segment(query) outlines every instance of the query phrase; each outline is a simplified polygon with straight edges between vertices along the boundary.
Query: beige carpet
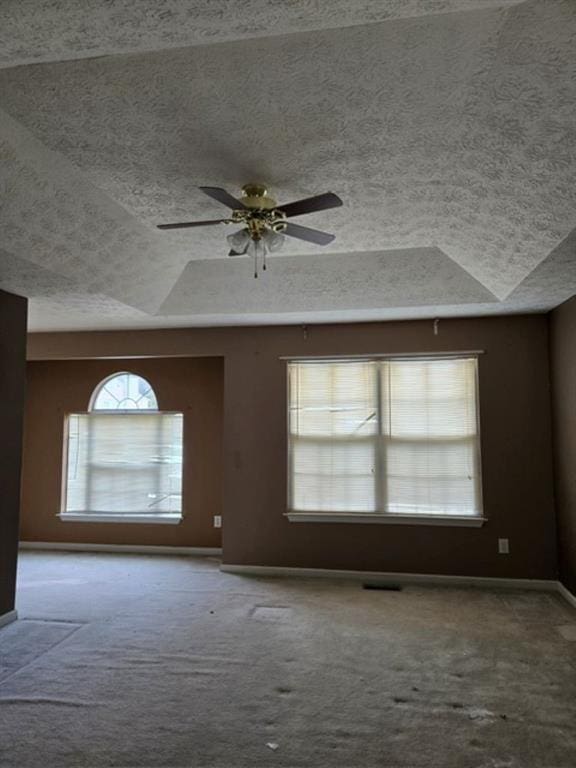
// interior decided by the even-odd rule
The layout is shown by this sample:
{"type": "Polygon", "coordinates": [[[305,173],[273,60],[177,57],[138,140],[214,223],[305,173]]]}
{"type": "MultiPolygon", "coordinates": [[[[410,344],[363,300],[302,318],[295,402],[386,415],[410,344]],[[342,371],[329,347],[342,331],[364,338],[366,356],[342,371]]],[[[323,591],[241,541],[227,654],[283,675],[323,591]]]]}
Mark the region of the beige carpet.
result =
{"type": "Polygon", "coordinates": [[[216,562],[202,559],[59,553],[26,553],[21,558],[18,603],[21,621],[0,630],[0,766],[160,766],[204,768],[357,768],[574,768],[576,764],[576,612],[554,596],[538,593],[500,593],[476,590],[409,587],[400,592],[365,591],[358,583],[238,577],[220,573],[216,562]]]}

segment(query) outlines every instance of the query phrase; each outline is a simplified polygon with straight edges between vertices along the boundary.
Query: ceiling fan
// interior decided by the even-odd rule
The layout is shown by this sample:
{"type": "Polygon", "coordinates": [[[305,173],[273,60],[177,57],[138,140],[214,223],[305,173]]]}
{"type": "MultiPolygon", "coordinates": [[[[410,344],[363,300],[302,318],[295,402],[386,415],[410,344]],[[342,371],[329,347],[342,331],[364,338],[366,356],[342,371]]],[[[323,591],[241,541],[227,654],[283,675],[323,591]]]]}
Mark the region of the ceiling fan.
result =
{"type": "Polygon", "coordinates": [[[258,277],[258,259],[262,259],[262,268],[266,270],[266,254],[278,252],[282,247],[286,236],[295,238],[320,245],[327,245],[335,239],[334,235],[287,221],[291,217],[315,212],[341,206],[343,202],[335,193],[329,192],[279,206],[271,196],[264,185],[252,183],[242,187],[241,197],[237,199],[222,188],[214,187],[198,187],[202,192],[232,210],[231,218],[157,225],[159,230],[167,230],[224,224],[242,224],[242,229],[226,237],[230,248],[228,256],[248,255],[254,257],[255,277],[258,277]]]}

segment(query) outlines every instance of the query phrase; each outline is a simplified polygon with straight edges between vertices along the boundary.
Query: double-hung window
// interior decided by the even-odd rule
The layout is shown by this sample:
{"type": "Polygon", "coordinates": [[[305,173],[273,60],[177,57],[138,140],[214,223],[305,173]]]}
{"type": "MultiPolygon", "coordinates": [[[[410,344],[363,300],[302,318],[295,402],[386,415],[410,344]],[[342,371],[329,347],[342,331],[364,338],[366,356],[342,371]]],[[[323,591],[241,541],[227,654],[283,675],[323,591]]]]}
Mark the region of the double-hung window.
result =
{"type": "Polygon", "coordinates": [[[479,525],[482,521],[477,355],[462,356],[406,357],[291,361],[288,365],[289,387],[289,492],[288,515],[291,520],[325,521],[424,522],[479,525]]]}
{"type": "Polygon", "coordinates": [[[119,373],[103,381],[94,392],[88,412],[69,414],[66,420],[63,502],[60,517],[66,521],[178,523],[182,516],[182,493],[183,417],[181,413],[159,411],[154,391],[144,378],[130,373],[119,373]]]}

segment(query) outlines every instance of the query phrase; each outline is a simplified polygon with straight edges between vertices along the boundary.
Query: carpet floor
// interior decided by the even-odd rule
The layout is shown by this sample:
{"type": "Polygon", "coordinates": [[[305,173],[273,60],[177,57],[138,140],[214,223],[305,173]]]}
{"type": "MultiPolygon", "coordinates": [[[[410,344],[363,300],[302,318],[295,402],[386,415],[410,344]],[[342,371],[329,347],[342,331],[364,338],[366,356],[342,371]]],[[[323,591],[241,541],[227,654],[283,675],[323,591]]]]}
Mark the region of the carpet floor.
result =
{"type": "Polygon", "coordinates": [[[33,552],[21,554],[18,588],[19,621],[0,630],[0,765],[84,768],[150,766],[209,768],[572,768],[576,765],[576,611],[553,594],[407,586],[400,592],[363,590],[359,583],[341,581],[253,578],[221,573],[215,560],[178,557],[33,552]]]}

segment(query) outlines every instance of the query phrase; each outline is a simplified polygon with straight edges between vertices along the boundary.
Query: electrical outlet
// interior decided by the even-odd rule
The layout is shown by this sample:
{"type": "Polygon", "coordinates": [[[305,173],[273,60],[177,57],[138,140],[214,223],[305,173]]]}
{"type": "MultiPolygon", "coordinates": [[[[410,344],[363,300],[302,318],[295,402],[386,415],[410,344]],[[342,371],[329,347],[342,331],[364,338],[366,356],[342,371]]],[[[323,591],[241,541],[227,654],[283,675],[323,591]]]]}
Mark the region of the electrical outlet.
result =
{"type": "Polygon", "coordinates": [[[221,528],[222,526],[222,519],[221,515],[215,515],[214,518],[214,527],[217,528],[221,528]]]}
{"type": "Polygon", "coordinates": [[[509,539],[505,538],[499,538],[498,541],[498,550],[499,554],[509,554],[510,550],[509,545],[509,539]]]}

